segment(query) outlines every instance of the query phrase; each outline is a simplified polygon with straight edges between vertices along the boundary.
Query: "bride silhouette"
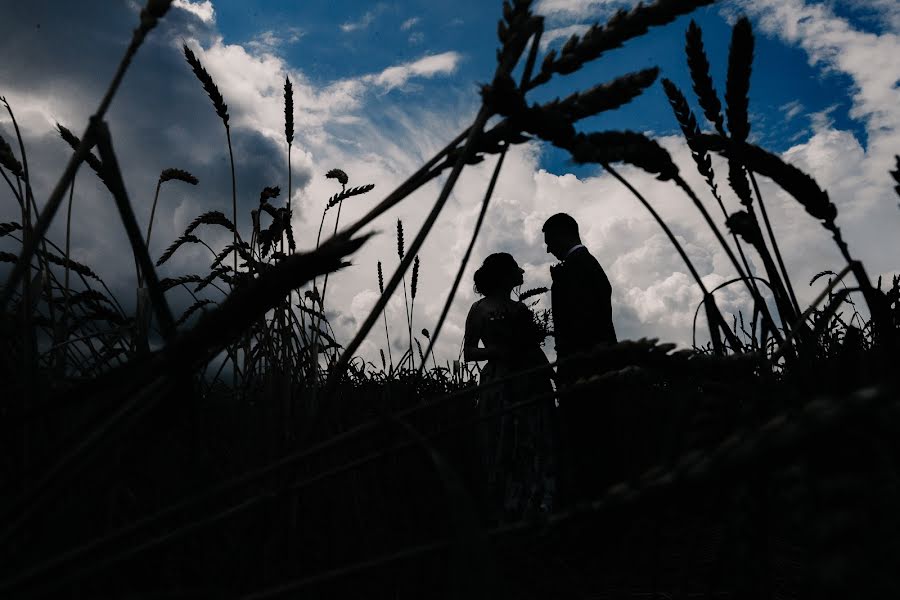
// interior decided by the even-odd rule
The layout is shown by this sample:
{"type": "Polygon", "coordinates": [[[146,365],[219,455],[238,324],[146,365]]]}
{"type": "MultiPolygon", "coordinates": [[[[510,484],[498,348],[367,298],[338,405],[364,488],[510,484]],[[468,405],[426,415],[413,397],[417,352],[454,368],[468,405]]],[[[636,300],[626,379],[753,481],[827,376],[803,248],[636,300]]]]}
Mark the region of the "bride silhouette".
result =
{"type": "Polygon", "coordinates": [[[489,510],[496,519],[503,521],[517,520],[535,512],[551,510],[555,484],[553,473],[552,447],[554,410],[549,363],[541,348],[543,333],[535,323],[530,309],[521,302],[511,299],[511,291],[523,283],[523,271],[509,253],[495,253],[487,257],[474,275],[475,291],[483,296],[470,307],[466,322],[464,340],[464,357],[466,361],[489,361],[481,370],[480,384],[485,385],[521,371],[543,367],[548,368],[479,390],[479,413],[485,415],[499,411],[506,412],[483,421],[481,435],[484,468],[487,476],[489,510]],[[513,405],[533,398],[543,394],[544,399],[520,408],[507,410],[513,405]]]}

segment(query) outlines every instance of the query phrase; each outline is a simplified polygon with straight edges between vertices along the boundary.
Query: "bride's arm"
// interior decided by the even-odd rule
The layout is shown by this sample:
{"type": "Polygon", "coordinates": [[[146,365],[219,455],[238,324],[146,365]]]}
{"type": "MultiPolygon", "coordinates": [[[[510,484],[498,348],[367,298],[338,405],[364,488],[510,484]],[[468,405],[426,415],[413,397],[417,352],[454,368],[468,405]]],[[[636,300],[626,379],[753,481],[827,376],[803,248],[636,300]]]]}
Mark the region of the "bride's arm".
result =
{"type": "Polygon", "coordinates": [[[487,346],[483,348],[479,346],[484,315],[477,305],[473,305],[469,312],[466,320],[463,351],[464,360],[468,362],[490,360],[499,358],[505,354],[500,347],[487,346]]]}

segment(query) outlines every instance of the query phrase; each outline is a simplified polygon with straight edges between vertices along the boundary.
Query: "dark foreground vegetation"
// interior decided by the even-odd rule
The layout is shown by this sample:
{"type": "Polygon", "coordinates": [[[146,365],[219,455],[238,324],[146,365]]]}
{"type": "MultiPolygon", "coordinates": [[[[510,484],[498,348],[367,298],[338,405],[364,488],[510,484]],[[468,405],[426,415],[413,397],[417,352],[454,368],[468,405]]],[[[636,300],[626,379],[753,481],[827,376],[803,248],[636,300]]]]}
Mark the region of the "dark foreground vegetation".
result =
{"type": "MultiPolygon", "coordinates": [[[[21,209],[21,220],[0,225],[17,252],[0,255],[11,267],[0,297],[4,394],[0,408],[0,598],[124,598],[425,597],[596,598],[629,597],[895,597],[900,591],[895,569],[900,550],[897,345],[900,340],[900,282],[872,281],[841,235],[835,207],[812,178],[748,141],[748,91],[754,39],[748,20],[739,20],[733,30],[723,108],[711,78],[699,27],[689,26],[685,46],[697,101],[714,132],[704,133],[685,95],[666,79],[661,82],[710,193],[706,203],[688,186],[665,150],[644,135],[628,132],[579,133],[575,122],[629,102],[657,80],[657,68],[637,72],[543,105],[526,103],[529,90],[580,69],[604,53],[711,0],[662,0],[624,12],[536,61],[543,24],[525,0],[504,4],[496,73],[482,91],[483,105],[474,123],[360,220],[339,230],[341,201],[372,190],[371,184],[348,188],[349,176],[338,168],[326,174],[342,187],[326,204],[315,250],[296,252],[289,200],[281,207],[279,187],[264,188],[246,229],[236,211],[201,214],[154,264],[147,250],[153,224],[137,224],[103,117],[131,59],[170,3],[150,0],[116,77],[80,139],[62,125],[58,131],[75,152],[48,200],[39,205],[32,193],[24,145],[0,142],[0,172],[21,209]],[[596,163],[621,180],[660,222],[702,290],[709,345],[682,352],[653,340],[629,341],[593,352],[596,374],[556,393],[562,403],[572,393],[595,395],[602,421],[597,427],[616,457],[616,473],[596,473],[610,484],[592,501],[503,523],[492,518],[481,469],[479,438],[501,415],[478,412],[475,374],[458,365],[437,363],[431,351],[467,263],[508,147],[536,138],[566,149],[578,163],[596,163]],[[360,231],[419,187],[443,173],[446,181],[425,223],[407,247],[398,223],[398,267],[385,283],[379,263],[380,299],[354,339],[342,345],[327,324],[327,277],[368,240],[360,231]],[[77,168],[84,162],[108,186],[131,242],[138,284],[135,314],[127,314],[93,270],[69,257],[69,240],[52,241],[47,228],[67,199],[70,216],[77,168]],[[413,329],[419,251],[463,168],[498,154],[472,239],[436,326],[418,338],[413,329]],[[733,264],[736,279],[754,298],[753,315],[725,316],[654,207],[612,165],[625,162],[673,183],[700,210],[733,264]],[[800,306],[768,219],[756,175],[771,179],[821,222],[847,263],[818,277],[829,284],[813,305],[800,306]],[[408,351],[402,356],[382,355],[380,367],[354,356],[373,326],[390,328],[381,311],[400,285],[407,305],[408,351]],[[212,252],[209,272],[159,280],[155,269],[186,244],[204,244],[201,226],[228,228],[232,242],[212,252]],[[711,154],[724,156],[733,197],[717,185],[711,154]],[[176,320],[168,298],[177,291],[191,295],[190,308],[176,320]],[[327,215],[334,215],[333,233],[321,238],[327,215]],[[728,231],[723,234],[712,215],[719,209],[728,231]]],[[[187,46],[184,55],[220,117],[231,149],[226,99],[187,46]]],[[[285,81],[285,128],[288,165],[294,132],[291,83],[285,81]]],[[[156,197],[169,181],[198,185],[191,173],[169,167],[161,172],[156,197]]],[[[523,411],[548,398],[524,398],[510,410],[523,411]]]]}

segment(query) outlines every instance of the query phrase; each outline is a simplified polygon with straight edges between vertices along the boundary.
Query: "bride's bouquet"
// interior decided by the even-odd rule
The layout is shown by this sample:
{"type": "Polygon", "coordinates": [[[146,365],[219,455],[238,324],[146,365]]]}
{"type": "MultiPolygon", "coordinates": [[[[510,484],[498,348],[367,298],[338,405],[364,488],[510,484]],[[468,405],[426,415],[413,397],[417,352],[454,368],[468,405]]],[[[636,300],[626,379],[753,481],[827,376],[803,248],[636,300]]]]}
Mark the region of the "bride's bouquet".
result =
{"type": "Polygon", "coordinates": [[[546,338],[553,335],[552,326],[552,313],[550,308],[536,308],[540,301],[540,297],[528,302],[529,299],[542,295],[549,290],[545,287],[538,287],[522,292],[517,298],[527,308],[527,314],[523,315],[529,319],[520,325],[525,343],[535,343],[540,346],[544,345],[546,338]]]}

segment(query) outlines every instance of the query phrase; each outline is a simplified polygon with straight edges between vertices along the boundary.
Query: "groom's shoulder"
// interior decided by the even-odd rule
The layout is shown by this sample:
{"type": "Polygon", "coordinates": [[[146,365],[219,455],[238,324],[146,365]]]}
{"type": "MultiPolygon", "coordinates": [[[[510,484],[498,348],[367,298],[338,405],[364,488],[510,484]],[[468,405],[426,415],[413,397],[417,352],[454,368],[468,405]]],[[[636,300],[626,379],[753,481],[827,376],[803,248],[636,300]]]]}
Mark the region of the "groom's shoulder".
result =
{"type": "Polygon", "coordinates": [[[566,263],[576,267],[599,265],[599,263],[586,247],[582,246],[582,247],[574,251],[566,261],[566,263]]]}

